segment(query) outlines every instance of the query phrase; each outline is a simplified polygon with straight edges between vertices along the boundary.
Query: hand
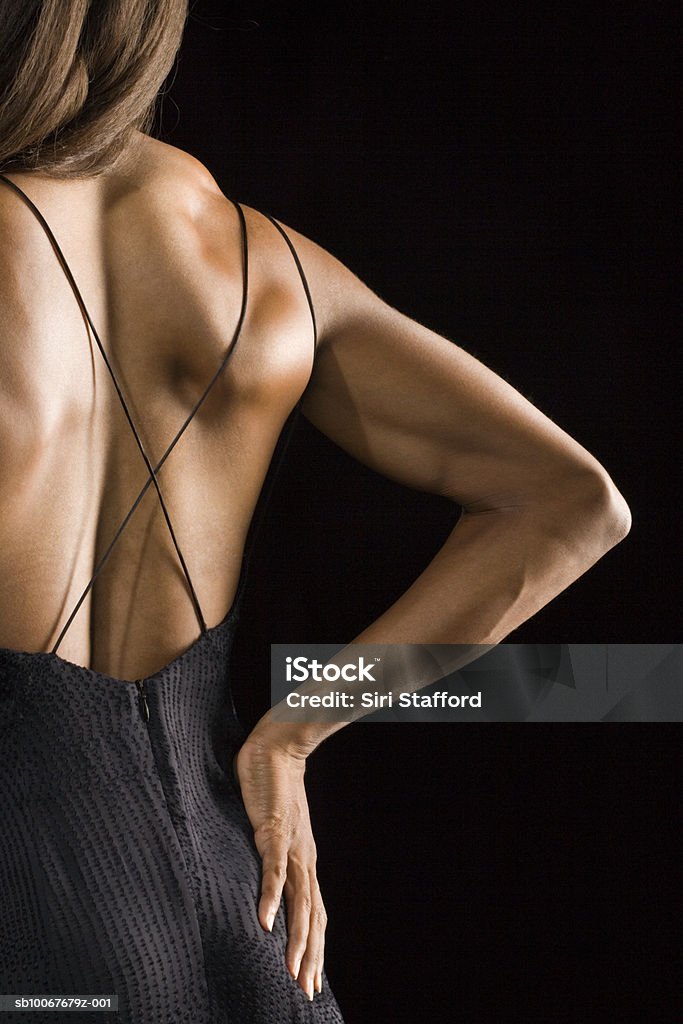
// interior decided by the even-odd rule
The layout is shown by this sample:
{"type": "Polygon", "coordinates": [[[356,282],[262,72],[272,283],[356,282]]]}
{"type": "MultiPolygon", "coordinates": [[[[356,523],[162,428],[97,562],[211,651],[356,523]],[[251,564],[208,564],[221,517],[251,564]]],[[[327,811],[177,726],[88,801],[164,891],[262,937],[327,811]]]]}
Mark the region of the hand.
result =
{"type": "Polygon", "coordinates": [[[316,846],[313,838],[304,781],[306,758],[284,747],[251,734],[233,760],[233,769],[246,811],[253,828],[256,847],[262,859],[262,883],[257,916],[263,927],[270,931],[284,891],[287,906],[288,936],[286,963],[291,974],[312,1001],[314,989],[321,993],[325,929],[327,918],[316,875],[316,846]]]}

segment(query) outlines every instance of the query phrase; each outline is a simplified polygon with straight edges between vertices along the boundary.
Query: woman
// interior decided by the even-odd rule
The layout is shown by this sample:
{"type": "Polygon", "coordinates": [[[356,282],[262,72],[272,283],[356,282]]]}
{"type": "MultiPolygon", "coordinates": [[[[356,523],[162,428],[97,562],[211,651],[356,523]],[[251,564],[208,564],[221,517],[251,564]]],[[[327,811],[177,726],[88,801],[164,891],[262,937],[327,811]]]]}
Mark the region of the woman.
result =
{"type": "Polygon", "coordinates": [[[186,16],[185,0],[131,0],[90,4],[85,0],[6,0],[0,9],[0,226],[3,234],[0,345],[0,703],[0,787],[4,827],[0,840],[0,991],[18,993],[118,996],[119,1021],[337,1022],[343,1018],[323,971],[326,913],[317,880],[304,780],[307,758],[341,723],[282,723],[269,711],[247,736],[231,701],[229,662],[251,542],[250,523],[282,428],[294,409],[358,459],[397,481],[451,498],[464,509],[447,542],[411,587],[355,641],[496,644],[586,571],[629,532],[629,509],[608,474],[593,456],[498,376],[456,345],[391,308],[328,252],[296,231],[224,195],[196,159],[148,136],[154,100],[175,59],[186,16]]]}

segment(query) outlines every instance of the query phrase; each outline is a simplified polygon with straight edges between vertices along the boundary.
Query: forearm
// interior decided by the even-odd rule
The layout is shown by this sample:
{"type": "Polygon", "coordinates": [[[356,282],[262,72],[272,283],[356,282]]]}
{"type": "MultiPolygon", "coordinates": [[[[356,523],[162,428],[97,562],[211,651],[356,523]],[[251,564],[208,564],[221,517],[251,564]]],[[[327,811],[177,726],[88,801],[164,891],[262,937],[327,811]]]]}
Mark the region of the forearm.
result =
{"type": "Polygon", "coordinates": [[[570,493],[552,503],[532,499],[511,507],[476,513],[464,512],[439,552],[416,580],[394,604],[355,638],[356,642],[496,645],[589,569],[617,542],[618,532],[610,505],[596,496],[575,496],[570,493]]]}
{"type": "MultiPolygon", "coordinates": [[[[477,512],[464,511],[442,548],[406,592],[353,640],[354,644],[407,645],[394,652],[392,677],[385,676],[381,684],[387,689],[397,682],[410,683],[415,690],[463,666],[497,644],[583,574],[628,532],[628,510],[618,497],[597,487],[566,489],[549,481],[547,496],[520,496],[510,505],[477,512]],[[452,645],[451,662],[431,665],[426,645],[452,645]],[[400,665],[405,678],[397,680],[400,665]]],[[[257,725],[254,737],[267,743],[276,740],[304,753],[312,751],[327,737],[368,711],[345,715],[345,720],[327,721],[313,714],[299,721],[283,721],[276,706],[257,725]]],[[[322,683],[302,688],[320,695],[336,686],[322,683]]]]}

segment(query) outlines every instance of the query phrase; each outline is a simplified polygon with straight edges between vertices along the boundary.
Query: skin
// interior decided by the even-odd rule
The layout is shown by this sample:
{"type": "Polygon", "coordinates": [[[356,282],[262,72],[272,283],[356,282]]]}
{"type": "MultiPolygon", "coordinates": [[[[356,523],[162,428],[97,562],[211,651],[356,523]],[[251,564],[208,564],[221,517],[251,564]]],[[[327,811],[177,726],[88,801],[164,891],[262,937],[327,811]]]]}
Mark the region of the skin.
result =
{"type": "MultiPolygon", "coordinates": [[[[630,531],[630,511],[604,466],[505,381],[463,349],[391,307],[325,249],[284,223],[307,275],[319,330],[315,361],[310,311],[291,254],[280,234],[258,211],[243,204],[249,235],[249,305],[239,344],[226,370],[160,474],[160,482],[208,627],[222,620],[234,597],[246,533],[280,428],[301,395],[303,412],[316,427],[365,465],[408,486],[449,497],[464,509],[445,544],[405,593],[353,642],[495,645],[589,569],[630,531]]],[[[9,189],[0,187],[0,230],[8,241],[0,251],[0,497],[0,645],[33,652],[51,648],[113,532],[148,477],[100,355],[90,343],[72,293],[37,222],[9,189]]],[[[61,245],[124,389],[147,451],[159,457],[222,358],[237,321],[242,286],[239,223],[234,209],[201,163],[174,148],[140,135],[128,161],[97,180],[62,181],[27,172],[9,174],[41,208],[61,245]]],[[[307,757],[345,723],[277,722],[273,710],[262,717],[234,759],[235,772],[263,866],[258,918],[266,930],[284,897],[289,924],[286,964],[310,999],[321,987],[326,914],[316,875],[316,852],[305,789],[307,757]]],[[[61,657],[123,679],[137,679],[158,671],[197,639],[198,625],[154,491],[151,487],[58,650],[61,657]]]]}

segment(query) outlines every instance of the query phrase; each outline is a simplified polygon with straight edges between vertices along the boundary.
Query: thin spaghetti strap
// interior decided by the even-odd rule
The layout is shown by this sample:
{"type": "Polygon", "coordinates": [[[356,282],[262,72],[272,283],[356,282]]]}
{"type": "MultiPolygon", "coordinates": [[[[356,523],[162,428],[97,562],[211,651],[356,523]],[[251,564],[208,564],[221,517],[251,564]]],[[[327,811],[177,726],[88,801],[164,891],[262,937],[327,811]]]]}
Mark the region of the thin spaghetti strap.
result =
{"type": "Polygon", "coordinates": [[[238,609],[241,603],[248,576],[249,567],[253,550],[266,516],[266,511],[290,441],[300,414],[301,399],[299,400],[291,411],[287,420],[283,426],[275,448],[247,534],[241,568],[233,604],[233,609],[238,609]]]}
{"type": "MultiPolygon", "coordinates": [[[[301,413],[301,398],[298,399],[281,431],[252,520],[245,543],[245,549],[233,607],[239,608],[246,584],[251,557],[260,531],[265,520],[267,509],[290,442],[301,413]]],[[[317,349],[317,327],[313,303],[307,279],[294,245],[281,225],[268,213],[260,211],[277,229],[284,238],[292,254],[299,272],[309,305],[313,328],[313,342],[314,354],[317,349]]]]}
{"type": "MultiPolygon", "coordinates": [[[[233,608],[239,608],[246,584],[251,557],[259,534],[265,520],[268,506],[290,442],[301,413],[301,398],[298,399],[282,429],[259,498],[248,532],[233,608]]],[[[281,225],[267,213],[260,211],[277,229],[287,242],[298,269],[309,305],[313,328],[313,340],[314,354],[317,349],[317,327],[313,303],[307,279],[294,245],[281,225]]]]}
{"type": "MultiPolygon", "coordinates": [[[[155,467],[155,474],[159,471],[209,393],[211,388],[226,366],[234,350],[240,335],[245,316],[248,296],[248,245],[246,221],[240,204],[230,198],[237,211],[240,219],[242,238],[243,278],[244,283],[241,310],[233,337],[226,353],[209,383],[155,467]]],[[[90,581],[79,599],[60,636],[60,640],[108,559],[120,534],[121,534],[152,483],[150,476],[139,493],[133,505],[119,526],[109,546],[100,560],[90,581]]],[[[203,625],[202,632],[206,631],[206,625],[203,625]]]]}
{"type": "Polygon", "coordinates": [[[312,299],[307,279],[297,252],[292,242],[287,233],[279,223],[269,214],[263,211],[263,214],[277,229],[284,238],[290,249],[298,269],[309,305],[313,325],[314,341],[314,352],[316,351],[318,342],[316,318],[312,299]]]}
{"type": "Polygon", "coordinates": [[[207,631],[206,623],[184,558],[178,544],[156,475],[203,402],[225,366],[236,345],[245,316],[248,287],[248,247],[246,222],[240,204],[230,200],[237,209],[241,227],[243,263],[243,293],[239,320],[227,353],[204,391],[155,468],[151,464],[135,426],[115,375],[84,301],[59,244],[42,214],[22,189],[1,173],[0,179],[19,195],[34,214],[43,228],[50,242],[71,287],[82,314],[95,339],[113,382],[125,414],[150,475],[130,510],[117,530],[113,539],[63,628],[52,650],[55,653],[72,621],[112,551],[116,542],[150,485],[154,483],[167,525],[187,581],[202,633],[207,631]]]}
{"type": "MultiPolygon", "coordinates": [[[[112,379],[125,414],[155,487],[169,531],[190,589],[192,600],[203,633],[207,628],[202,611],[183,556],[178,544],[154,469],[151,464],[132,419],[120,387],[73,275],[61,249],[51,229],[42,214],[26,194],[10,180],[2,176],[3,180],[19,195],[34,214],[45,231],[71,287],[82,314],[91,330],[112,379]]],[[[77,610],[76,609],[61,632],[51,652],[56,652],[77,610]]]]}

